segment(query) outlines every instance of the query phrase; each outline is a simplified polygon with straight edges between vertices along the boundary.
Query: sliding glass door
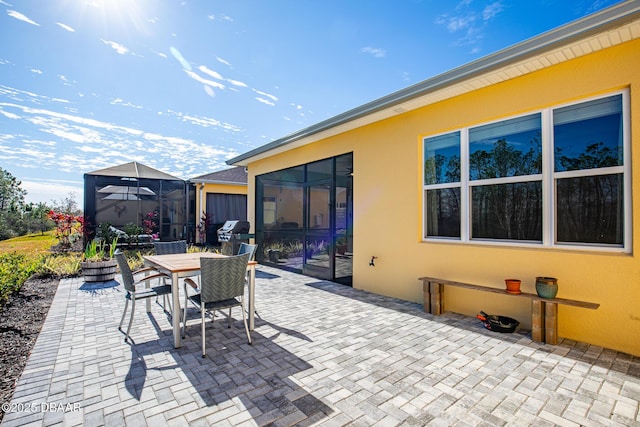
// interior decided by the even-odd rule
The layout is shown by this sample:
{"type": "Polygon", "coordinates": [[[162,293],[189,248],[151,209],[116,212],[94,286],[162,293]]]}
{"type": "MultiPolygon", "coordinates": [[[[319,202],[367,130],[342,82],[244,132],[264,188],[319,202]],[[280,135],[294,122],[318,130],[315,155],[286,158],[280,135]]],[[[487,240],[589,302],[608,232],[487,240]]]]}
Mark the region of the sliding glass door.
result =
{"type": "Polygon", "coordinates": [[[352,202],[352,153],[258,176],[256,180],[256,237],[259,247],[257,257],[260,262],[303,273],[311,276],[351,285],[352,279],[353,231],[352,202]]]}

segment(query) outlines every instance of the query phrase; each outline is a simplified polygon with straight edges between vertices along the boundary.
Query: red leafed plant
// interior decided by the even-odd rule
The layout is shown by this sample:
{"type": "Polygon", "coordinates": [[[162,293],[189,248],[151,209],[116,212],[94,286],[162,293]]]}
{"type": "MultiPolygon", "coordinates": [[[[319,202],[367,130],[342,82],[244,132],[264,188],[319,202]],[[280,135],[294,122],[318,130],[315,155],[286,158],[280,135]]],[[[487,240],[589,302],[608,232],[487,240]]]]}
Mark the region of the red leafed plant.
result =
{"type": "Polygon", "coordinates": [[[59,250],[68,251],[72,248],[74,241],[80,238],[83,228],[84,220],[83,216],[79,216],[61,212],[57,212],[50,210],[47,217],[55,223],[55,237],[58,238],[59,244],[58,243],[59,250]]]}
{"type": "Polygon", "coordinates": [[[156,220],[158,216],[156,212],[148,212],[144,218],[143,219],[142,223],[144,230],[145,234],[153,234],[157,226],[156,220]]]}

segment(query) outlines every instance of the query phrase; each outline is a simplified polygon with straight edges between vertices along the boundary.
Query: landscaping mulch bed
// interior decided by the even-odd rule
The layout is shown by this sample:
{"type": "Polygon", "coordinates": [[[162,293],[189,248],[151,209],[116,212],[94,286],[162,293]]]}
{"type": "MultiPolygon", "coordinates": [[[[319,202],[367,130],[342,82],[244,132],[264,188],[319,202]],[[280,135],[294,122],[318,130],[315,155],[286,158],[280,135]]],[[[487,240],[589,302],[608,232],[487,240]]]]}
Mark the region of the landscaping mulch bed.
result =
{"type": "MultiPolygon", "coordinates": [[[[4,305],[0,307],[0,404],[9,403],[13,394],[16,383],[22,372],[44,322],[58,286],[59,280],[55,278],[33,278],[26,281],[19,292],[12,294],[4,305]]],[[[0,410],[0,422],[5,414],[0,410]]]]}

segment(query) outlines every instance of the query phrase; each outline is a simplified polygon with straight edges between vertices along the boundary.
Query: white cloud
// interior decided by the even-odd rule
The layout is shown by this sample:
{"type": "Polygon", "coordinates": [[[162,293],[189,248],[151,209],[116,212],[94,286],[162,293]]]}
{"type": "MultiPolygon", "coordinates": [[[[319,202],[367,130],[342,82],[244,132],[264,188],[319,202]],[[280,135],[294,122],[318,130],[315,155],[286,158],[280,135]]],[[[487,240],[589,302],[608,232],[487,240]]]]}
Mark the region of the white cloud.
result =
{"type": "Polygon", "coordinates": [[[230,67],[232,66],[231,63],[219,57],[216,57],[216,60],[221,63],[230,67]]]}
{"type": "Polygon", "coordinates": [[[468,15],[466,16],[451,16],[446,14],[442,15],[436,19],[436,23],[440,25],[444,25],[450,33],[452,33],[469,28],[476,18],[473,16],[468,15]]]}
{"type": "Polygon", "coordinates": [[[127,107],[135,108],[137,109],[141,109],[144,107],[137,105],[133,104],[130,102],[124,102],[124,100],[120,98],[115,98],[109,103],[112,105],[121,105],[127,107]]]}
{"type": "MultiPolygon", "coordinates": [[[[456,46],[477,45],[481,41],[484,36],[484,31],[489,22],[496,16],[504,10],[502,0],[487,2],[481,9],[475,8],[471,0],[463,0],[456,5],[454,13],[446,13],[439,16],[435,19],[436,24],[444,26],[451,33],[465,32],[452,44],[456,46]]],[[[477,46],[475,46],[471,49],[471,53],[479,53],[481,49],[477,46]]]]}
{"type": "Polygon", "coordinates": [[[249,87],[246,83],[239,81],[231,79],[225,78],[219,73],[203,65],[198,67],[198,70],[207,75],[218,80],[224,81],[234,86],[243,87],[249,87]]]}
{"type": "Polygon", "coordinates": [[[62,81],[65,86],[72,86],[76,84],[78,82],[74,81],[69,81],[67,77],[64,75],[58,75],[58,78],[62,81]]]}
{"type": "Polygon", "coordinates": [[[116,42],[107,40],[101,39],[101,41],[109,46],[114,49],[117,53],[122,55],[126,54],[130,52],[128,48],[116,42]]]}
{"type": "Polygon", "coordinates": [[[215,16],[217,15],[210,14],[206,17],[210,20],[220,20],[230,22],[234,22],[233,18],[230,17],[226,15],[221,15],[217,17],[215,16]]]}
{"type": "Polygon", "coordinates": [[[204,78],[200,76],[196,73],[192,71],[188,70],[184,69],[186,70],[183,70],[186,74],[194,80],[201,83],[212,87],[218,89],[224,89],[225,87],[224,85],[215,81],[209,80],[204,78]]]}
{"type": "Polygon", "coordinates": [[[170,52],[175,59],[179,62],[183,69],[188,70],[186,71],[191,71],[192,68],[188,61],[183,57],[180,51],[176,48],[172,46],[170,48],[170,52]]]}
{"type": "Polygon", "coordinates": [[[10,119],[18,119],[22,118],[20,116],[13,113],[7,112],[1,109],[0,110],[0,114],[1,114],[10,119]]]}
{"type": "Polygon", "coordinates": [[[30,71],[35,74],[43,74],[43,72],[41,70],[37,69],[31,69],[30,71]]]}
{"type": "Polygon", "coordinates": [[[503,7],[500,1],[496,1],[496,2],[490,4],[486,6],[485,7],[483,11],[482,16],[484,21],[488,21],[494,17],[499,13],[503,11],[503,7]]]}
{"type": "Polygon", "coordinates": [[[32,20],[21,13],[13,10],[7,10],[7,14],[12,17],[19,20],[36,26],[40,26],[41,25],[37,23],[32,20]]]}
{"type": "Polygon", "coordinates": [[[255,99],[260,102],[270,106],[275,106],[275,103],[272,102],[266,99],[258,97],[255,98],[255,99]]]}
{"type": "Polygon", "coordinates": [[[65,24],[57,22],[56,24],[67,31],[71,32],[75,32],[75,29],[65,24]]]}
{"type": "Polygon", "coordinates": [[[195,116],[185,114],[169,110],[167,114],[178,118],[182,121],[207,128],[208,127],[217,127],[222,129],[226,131],[237,132],[242,132],[242,129],[234,125],[227,123],[220,122],[219,120],[207,117],[195,116]]]}
{"type": "Polygon", "coordinates": [[[208,75],[219,80],[224,80],[222,76],[218,73],[215,71],[208,69],[206,66],[202,65],[201,66],[197,68],[203,73],[208,75]]]}
{"type": "MultiPolygon", "coordinates": [[[[3,159],[11,159],[11,163],[21,168],[38,169],[40,174],[49,171],[51,176],[69,173],[87,172],[135,160],[161,170],[174,169],[171,173],[180,178],[206,173],[215,162],[222,162],[239,154],[237,147],[227,148],[230,134],[237,140],[246,131],[234,125],[208,117],[184,114],[172,111],[164,113],[188,124],[222,131],[226,134],[219,136],[220,144],[215,144],[216,133],[204,143],[187,138],[148,132],[143,129],[122,126],[92,118],[83,117],[73,113],[56,111],[36,106],[54,99],[0,85],[0,94],[6,99],[16,101],[0,102],[0,120],[19,120],[30,125],[41,135],[52,135],[49,139],[45,138],[38,140],[16,132],[4,135],[0,133],[0,163],[4,163],[3,159]]],[[[126,101],[114,97],[112,104],[127,105],[126,101]]]]}
{"type": "Polygon", "coordinates": [[[63,200],[72,195],[74,199],[81,207],[84,199],[83,192],[84,182],[65,181],[50,179],[44,181],[29,178],[21,180],[21,187],[27,191],[25,199],[28,203],[44,203],[49,204],[53,201],[63,200]]]}
{"type": "Polygon", "coordinates": [[[231,79],[226,79],[226,81],[235,86],[242,87],[248,87],[248,85],[246,83],[239,81],[231,79]]]}
{"type": "Polygon", "coordinates": [[[252,89],[253,91],[259,95],[267,97],[274,101],[278,101],[278,98],[274,95],[261,91],[254,89],[252,89]]]}
{"type": "Polygon", "coordinates": [[[362,48],[360,51],[363,53],[371,54],[373,57],[377,58],[381,58],[386,56],[386,52],[384,49],[367,46],[367,47],[362,48]]]}
{"type": "Polygon", "coordinates": [[[169,58],[168,57],[168,55],[164,53],[156,51],[157,50],[151,49],[150,49],[152,53],[153,53],[165,59],[169,58]]]}

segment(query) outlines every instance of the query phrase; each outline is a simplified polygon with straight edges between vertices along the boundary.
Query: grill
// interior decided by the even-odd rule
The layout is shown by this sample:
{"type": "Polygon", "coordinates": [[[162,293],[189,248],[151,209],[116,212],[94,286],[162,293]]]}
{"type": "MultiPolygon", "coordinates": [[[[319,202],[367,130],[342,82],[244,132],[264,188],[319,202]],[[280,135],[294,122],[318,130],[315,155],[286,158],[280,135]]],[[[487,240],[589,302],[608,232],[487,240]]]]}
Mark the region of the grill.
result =
{"type": "Polygon", "coordinates": [[[248,221],[234,220],[227,220],[222,227],[217,230],[218,242],[222,243],[222,253],[228,255],[236,254],[242,242],[248,243],[249,236],[248,233],[250,228],[250,224],[248,221]]]}

